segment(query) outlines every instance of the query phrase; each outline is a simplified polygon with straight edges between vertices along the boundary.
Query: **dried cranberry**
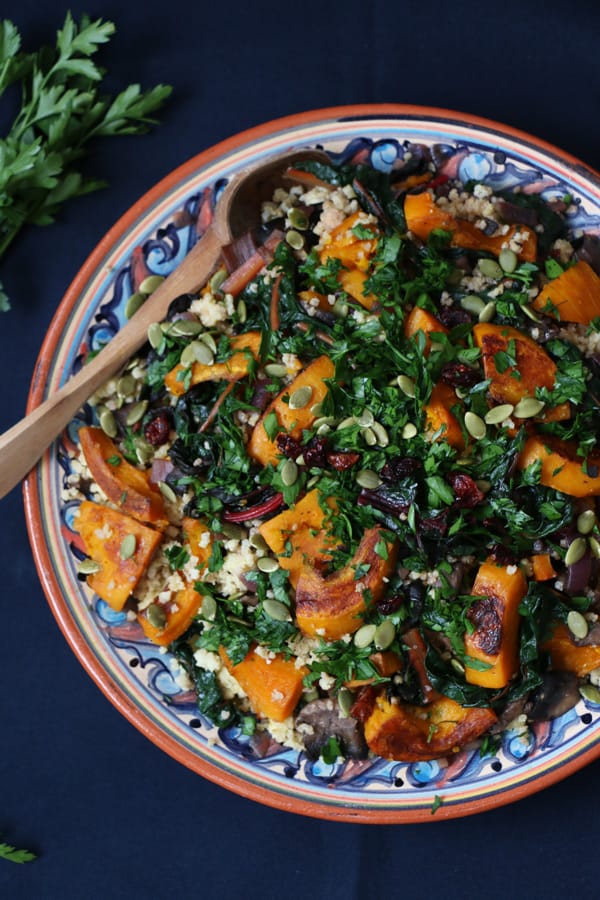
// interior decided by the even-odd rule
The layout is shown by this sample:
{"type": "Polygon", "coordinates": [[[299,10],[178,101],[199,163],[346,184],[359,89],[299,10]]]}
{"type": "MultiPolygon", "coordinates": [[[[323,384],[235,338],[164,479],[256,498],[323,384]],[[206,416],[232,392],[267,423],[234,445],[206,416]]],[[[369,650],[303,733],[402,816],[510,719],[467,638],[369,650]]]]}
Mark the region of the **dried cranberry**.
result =
{"type": "Polygon", "coordinates": [[[306,466],[311,467],[325,468],[327,465],[327,442],[325,438],[314,438],[304,450],[303,454],[306,466]]]}
{"type": "Polygon", "coordinates": [[[444,307],[438,314],[440,321],[448,328],[453,328],[459,325],[471,322],[471,316],[466,311],[461,308],[453,307],[444,307]]]}
{"type": "Polygon", "coordinates": [[[168,413],[164,409],[155,414],[151,420],[144,426],[144,436],[146,441],[153,446],[159,446],[167,442],[170,432],[170,422],[168,413]]]}
{"type": "Polygon", "coordinates": [[[465,364],[457,362],[451,362],[444,365],[441,371],[441,380],[452,387],[470,387],[480,381],[481,375],[477,370],[465,364]]]}
{"type": "Polygon", "coordinates": [[[380,471],[380,475],[383,480],[391,482],[402,480],[415,472],[422,466],[419,460],[409,457],[402,458],[398,457],[391,457],[385,464],[380,471]]]}
{"type": "Polygon", "coordinates": [[[448,510],[446,509],[433,516],[422,519],[420,523],[421,530],[426,534],[436,534],[442,536],[446,534],[448,528],[448,524],[447,520],[448,516],[448,510]]]}
{"type": "Polygon", "coordinates": [[[495,543],[488,554],[496,564],[502,566],[515,565],[517,562],[517,558],[513,551],[503,545],[495,543]]]}
{"type": "Polygon", "coordinates": [[[388,595],[378,600],[376,605],[379,612],[384,615],[389,615],[392,613],[397,611],[402,605],[404,601],[402,595],[397,594],[395,595],[388,595]]]}
{"type": "Polygon", "coordinates": [[[288,434],[280,433],[276,437],[276,442],[278,451],[287,457],[295,460],[302,453],[302,448],[299,442],[295,438],[288,434]]]}
{"type": "Polygon", "coordinates": [[[477,505],[484,499],[484,495],[475,482],[470,476],[464,473],[456,472],[452,472],[446,477],[453,490],[456,498],[456,505],[460,507],[469,508],[473,508],[477,505]]]}
{"type": "Polygon", "coordinates": [[[344,451],[333,451],[327,453],[326,456],[327,461],[331,467],[337,471],[344,471],[355,465],[360,460],[360,454],[356,452],[344,451]]]}

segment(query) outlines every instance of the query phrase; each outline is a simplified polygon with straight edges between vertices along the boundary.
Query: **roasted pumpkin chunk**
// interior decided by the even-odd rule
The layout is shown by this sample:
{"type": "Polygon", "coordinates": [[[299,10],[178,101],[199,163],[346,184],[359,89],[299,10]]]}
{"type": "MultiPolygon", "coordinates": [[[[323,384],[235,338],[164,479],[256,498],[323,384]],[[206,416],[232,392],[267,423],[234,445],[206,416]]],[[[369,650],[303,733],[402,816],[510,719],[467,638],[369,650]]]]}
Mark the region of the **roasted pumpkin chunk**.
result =
{"type": "Polygon", "coordinates": [[[511,326],[480,323],[473,327],[473,333],[477,346],[481,349],[485,377],[490,380],[489,393],[496,402],[516,404],[525,397],[534,397],[536,388],[545,387],[552,391],[555,383],[556,365],[543,348],[526,334],[511,326]]]}
{"type": "Polygon", "coordinates": [[[150,483],[149,473],[137,468],[129,463],[113,441],[98,427],[84,426],[78,430],[82,451],[91,474],[110,502],[117,506],[125,513],[141,521],[154,525],[161,530],[169,524],[165,514],[163,498],[158,489],[150,483]]]}
{"type": "Polygon", "coordinates": [[[554,626],[551,636],[543,645],[543,649],[550,654],[553,669],[572,671],[579,677],[583,677],[587,675],[593,670],[600,667],[600,645],[580,645],[576,644],[567,626],[561,622],[554,626]]]}
{"type": "Polygon", "coordinates": [[[585,460],[577,453],[577,444],[564,441],[549,435],[540,436],[532,435],[526,442],[517,460],[518,468],[523,470],[537,463],[540,463],[540,483],[572,497],[600,496],[600,457],[591,457],[585,460]]]}
{"type": "Polygon", "coordinates": [[[312,567],[306,566],[301,572],[296,585],[296,619],[299,629],[308,636],[319,637],[332,641],[340,639],[343,635],[355,632],[362,624],[366,608],[365,595],[375,604],[386,591],[386,579],[392,572],[395,564],[398,548],[397,542],[391,542],[384,539],[380,528],[375,527],[367,530],[350,563],[330,576],[324,577],[312,567]]]}
{"type": "Polygon", "coordinates": [[[98,572],[88,575],[87,582],[91,589],[117,612],[121,610],[141,579],[162,539],[161,533],[120,512],[105,506],[84,500],[80,505],[75,525],[80,535],[87,555],[101,567],[98,572]]]}
{"type": "Polygon", "coordinates": [[[303,679],[308,671],[305,667],[296,667],[293,659],[287,659],[281,654],[265,658],[254,646],[239,664],[232,663],[225,649],[221,647],[219,653],[224,664],[248,696],[252,709],[258,716],[271,719],[278,722],[284,721],[292,713],[299,701],[303,690],[303,679]]]}
{"type": "Polygon", "coordinates": [[[258,358],[261,340],[261,332],[250,332],[230,338],[230,347],[232,354],[226,361],[209,364],[198,362],[194,362],[189,370],[189,379],[184,377],[188,370],[181,363],[174,367],[165,377],[165,385],[171,393],[177,396],[184,394],[189,388],[204,382],[215,381],[236,381],[246,376],[250,370],[254,360],[258,358]]]}
{"type": "Polygon", "coordinates": [[[531,304],[538,310],[563,321],[589,325],[595,318],[600,317],[600,278],[587,262],[579,260],[556,278],[548,282],[531,304]]]}

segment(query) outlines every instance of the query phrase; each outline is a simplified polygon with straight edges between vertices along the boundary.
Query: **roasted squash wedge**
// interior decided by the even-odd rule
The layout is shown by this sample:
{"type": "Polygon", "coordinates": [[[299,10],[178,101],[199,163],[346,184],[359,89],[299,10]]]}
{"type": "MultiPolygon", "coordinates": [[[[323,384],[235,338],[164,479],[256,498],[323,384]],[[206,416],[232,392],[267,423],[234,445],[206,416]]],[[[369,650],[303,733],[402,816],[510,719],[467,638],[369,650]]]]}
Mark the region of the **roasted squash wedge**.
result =
{"type": "Polygon", "coordinates": [[[452,409],[460,403],[452,386],[439,381],[434,387],[431,393],[430,398],[424,408],[425,416],[425,431],[431,440],[443,440],[456,449],[461,450],[465,447],[464,436],[459,422],[452,409]]]}
{"type": "Polygon", "coordinates": [[[165,515],[163,498],[158,489],[150,483],[149,473],[135,467],[128,462],[112,440],[98,427],[84,426],[78,430],[82,451],[91,474],[110,502],[117,506],[126,514],[163,530],[169,523],[165,515]]]}
{"type": "Polygon", "coordinates": [[[202,605],[202,595],[196,591],[193,585],[189,585],[176,592],[175,596],[166,604],[161,606],[165,619],[164,625],[158,627],[150,622],[147,608],[138,614],[138,620],[146,636],[154,643],[161,646],[166,646],[183,634],[189,627],[202,605]]]}
{"type": "Polygon", "coordinates": [[[600,645],[578,645],[573,641],[570,631],[564,623],[560,622],[555,625],[551,636],[543,645],[543,649],[550,654],[553,669],[572,671],[579,677],[583,677],[600,666],[600,645]]]}
{"type": "Polygon", "coordinates": [[[225,649],[221,647],[219,653],[225,666],[247,695],[253,710],[259,717],[268,718],[278,722],[284,721],[294,710],[302,694],[304,677],[309,671],[304,667],[296,667],[293,659],[287,659],[280,653],[271,658],[266,658],[258,653],[256,647],[252,648],[245,658],[239,664],[233,664],[229,658],[225,649]]]}
{"type": "Polygon", "coordinates": [[[377,229],[373,226],[366,226],[368,231],[372,231],[373,237],[366,238],[357,236],[353,230],[360,222],[362,212],[357,212],[347,218],[331,232],[330,240],[321,251],[320,256],[322,263],[331,258],[339,259],[343,267],[338,274],[338,281],[345,292],[367,309],[371,309],[376,300],[375,296],[365,291],[365,284],[367,280],[367,272],[377,248],[377,229]]]}
{"type": "MultiPolygon", "coordinates": [[[[326,525],[326,514],[319,502],[319,492],[313,489],[297,502],[293,508],[286,510],[263,523],[259,527],[259,531],[269,547],[278,557],[280,567],[288,571],[290,584],[295,588],[301,573],[308,564],[318,568],[331,560],[331,550],[339,545],[339,540],[328,531],[326,525]]],[[[335,499],[329,498],[326,503],[332,512],[336,509],[335,499]]]]}
{"type": "Polygon", "coordinates": [[[600,278],[587,262],[579,260],[556,278],[548,282],[531,304],[538,310],[563,321],[589,325],[594,318],[600,317],[600,278]]]}
{"type": "Polygon", "coordinates": [[[351,562],[330,576],[324,577],[312,567],[306,566],[299,575],[296,588],[296,619],[298,627],[305,635],[312,637],[322,637],[326,640],[334,641],[354,632],[361,626],[366,608],[365,595],[374,603],[383,596],[386,588],[385,579],[393,572],[398,550],[398,543],[385,541],[385,551],[380,550],[380,543],[383,539],[381,529],[376,527],[367,530],[351,562]]]}
{"type": "Polygon", "coordinates": [[[419,332],[423,332],[425,339],[424,355],[428,355],[431,349],[432,339],[431,334],[448,334],[448,330],[438,318],[431,313],[421,307],[415,306],[409,314],[404,323],[404,333],[407,338],[414,338],[419,332]]]}
{"type": "Polygon", "coordinates": [[[406,194],[404,209],[407,227],[411,233],[425,242],[434,229],[440,229],[452,233],[451,245],[465,249],[484,251],[499,255],[502,250],[518,232],[527,236],[517,257],[522,261],[534,262],[537,254],[537,239],[534,231],[523,225],[511,226],[505,234],[489,235],[470,222],[456,218],[436,204],[433,195],[428,190],[417,194],[406,194]]]}
{"type": "Polygon", "coordinates": [[[230,338],[230,347],[233,354],[224,362],[218,362],[211,365],[195,362],[191,367],[191,373],[188,383],[183,376],[187,369],[179,363],[165,377],[164,382],[169,391],[176,396],[184,394],[189,388],[204,382],[215,381],[236,381],[246,376],[250,370],[254,360],[258,358],[261,340],[261,332],[250,332],[230,338]]]}
{"type": "Polygon", "coordinates": [[[465,676],[468,683],[490,688],[504,688],[518,670],[519,627],[520,621],[519,606],[527,591],[527,580],[519,568],[515,566],[500,566],[489,558],[479,568],[471,593],[482,598],[473,603],[467,614],[474,631],[465,634],[464,640],[467,656],[465,660],[465,676]],[[484,669],[475,668],[469,663],[471,659],[487,665],[484,669]]]}
{"type": "Polygon", "coordinates": [[[98,572],[88,575],[87,582],[91,589],[115,611],[121,611],[147,568],[162,539],[161,533],[120,512],[105,506],[88,501],[82,501],[74,524],[80,535],[87,555],[102,567],[98,572]],[[132,545],[125,555],[123,547],[125,538],[132,545]]]}
{"type": "Polygon", "coordinates": [[[327,380],[333,377],[335,370],[333,362],[326,356],[320,356],[300,372],[292,382],[269,405],[254,428],[247,447],[247,452],[251,457],[265,466],[278,461],[278,452],[275,439],[271,438],[264,424],[274,416],[280,429],[296,438],[300,438],[303,430],[310,427],[318,416],[312,410],[314,405],[323,401],[328,392],[327,380]],[[288,401],[299,388],[310,388],[311,394],[303,408],[292,408],[288,401]]]}
{"type": "Polygon", "coordinates": [[[372,711],[364,723],[365,738],[370,750],[375,754],[384,758],[406,762],[417,762],[451,756],[459,751],[467,744],[484,734],[497,720],[496,714],[489,708],[466,708],[448,697],[439,697],[431,703],[421,706],[411,705],[386,699],[385,692],[377,693],[372,711]]]}
{"type": "Polygon", "coordinates": [[[473,331],[475,342],[481,351],[485,377],[490,380],[489,393],[495,402],[517,404],[523,397],[533,397],[537,387],[545,387],[551,390],[555,384],[556,365],[543,348],[526,334],[510,326],[487,323],[479,323],[474,326],[473,331]]]}
{"type": "Polygon", "coordinates": [[[600,457],[589,458],[585,461],[577,455],[577,444],[564,441],[549,435],[540,436],[532,435],[526,442],[517,460],[518,469],[523,470],[539,461],[541,465],[540,474],[540,483],[568,495],[576,497],[596,496],[600,495],[600,457]]]}

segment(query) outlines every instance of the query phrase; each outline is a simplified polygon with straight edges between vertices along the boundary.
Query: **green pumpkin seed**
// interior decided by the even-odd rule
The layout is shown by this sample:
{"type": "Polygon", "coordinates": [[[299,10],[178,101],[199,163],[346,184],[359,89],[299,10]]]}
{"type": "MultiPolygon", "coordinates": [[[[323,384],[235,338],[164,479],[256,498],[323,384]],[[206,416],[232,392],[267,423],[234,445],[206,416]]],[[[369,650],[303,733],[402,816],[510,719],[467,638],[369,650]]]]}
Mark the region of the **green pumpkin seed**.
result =
{"type": "Polygon", "coordinates": [[[577,519],[577,529],[580,534],[585,535],[589,534],[594,529],[596,522],[596,517],[595,513],[592,509],[588,509],[580,514],[577,519]]]}
{"type": "Polygon", "coordinates": [[[465,415],[464,420],[465,426],[469,434],[476,440],[480,440],[485,437],[486,431],[486,425],[483,419],[475,413],[468,411],[465,415]]]}
{"type": "Polygon", "coordinates": [[[509,403],[505,404],[502,404],[492,408],[485,415],[484,420],[486,424],[498,424],[505,421],[514,412],[514,406],[509,403]]]}
{"type": "Polygon", "coordinates": [[[592,554],[596,559],[600,559],[600,544],[598,540],[594,537],[588,537],[588,544],[590,548],[592,554]]]}
{"type": "Polygon", "coordinates": [[[478,319],[479,323],[486,323],[492,321],[495,316],[496,312],[496,306],[494,302],[490,300],[484,307],[479,314],[478,319]]]}
{"type": "Polygon", "coordinates": [[[539,323],[540,321],[539,317],[536,314],[529,306],[525,305],[521,305],[520,309],[526,316],[536,323],[539,323]]]}
{"type": "Polygon", "coordinates": [[[492,486],[490,481],[483,479],[479,479],[475,481],[477,487],[484,493],[488,493],[492,486]]]}
{"type": "Polygon", "coordinates": [[[404,375],[399,375],[397,379],[397,383],[402,392],[409,398],[414,398],[416,395],[416,385],[414,380],[408,376],[404,375]]]}
{"type": "Polygon", "coordinates": [[[478,316],[485,307],[484,301],[476,295],[467,295],[460,300],[461,307],[466,311],[474,315],[478,316]]]}
{"type": "Polygon", "coordinates": [[[402,432],[402,436],[405,440],[409,440],[413,438],[417,435],[418,431],[417,427],[412,423],[407,423],[403,428],[402,432]]]}
{"type": "Polygon", "coordinates": [[[153,448],[146,442],[144,438],[140,436],[136,436],[134,439],[134,450],[139,463],[144,465],[150,461],[154,454],[153,448]]]}
{"type": "Polygon", "coordinates": [[[272,557],[266,556],[257,560],[257,566],[258,570],[264,573],[271,573],[276,571],[280,568],[277,560],[272,557]]]}
{"type": "Polygon", "coordinates": [[[374,433],[376,437],[378,445],[383,448],[389,446],[389,435],[387,431],[383,425],[378,422],[374,422],[371,429],[374,433]]]}
{"type": "Polygon", "coordinates": [[[281,464],[280,473],[281,479],[283,484],[288,487],[293,485],[297,481],[298,475],[298,467],[293,459],[287,459],[281,464]]]}
{"type": "Polygon", "coordinates": [[[319,429],[322,425],[326,425],[330,427],[336,424],[336,420],[333,416],[319,416],[313,423],[313,427],[319,429]]]}
{"type": "Polygon", "coordinates": [[[282,622],[286,621],[290,621],[291,618],[289,610],[284,603],[281,602],[274,599],[268,598],[263,603],[263,609],[268,616],[273,620],[282,622]]]}
{"type": "Polygon", "coordinates": [[[571,610],[568,614],[567,619],[567,627],[577,639],[583,639],[587,636],[589,629],[588,623],[584,616],[579,612],[575,610],[571,610]]]}
{"type": "Polygon", "coordinates": [[[143,294],[150,295],[165,281],[164,277],[159,275],[151,275],[144,278],[139,287],[139,291],[143,294]]]}
{"type": "Polygon", "coordinates": [[[217,353],[217,345],[213,336],[209,331],[199,335],[199,340],[205,344],[211,351],[215,356],[217,353]]]}
{"type": "Polygon", "coordinates": [[[247,319],[247,307],[245,302],[242,298],[237,304],[236,311],[238,319],[241,324],[245,323],[247,319]]]}
{"type": "Polygon", "coordinates": [[[200,611],[201,618],[208,621],[213,621],[216,615],[217,609],[217,603],[213,596],[208,594],[203,596],[200,611]]]}
{"type": "Polygon", "coordinates": [[[108,408],[103,408],[99,413],[99,423],[103,432],[112,438],[116,437],[118,433],[117,421],[113,413],[108,408]]]}
{"type": "Polygon", "coordinates": [[[349,311],[349,305],[344,301],[340,300],[336,300],[331,308],[332,314],[339,318],[347,318],[349,311]]]}
{"type": "Polygon", "coordinates": [[[394,625],[391,621],[387,620],[379,624],[376,629],[374,636],[374,643],[377,650],[383,651],[390,647],[395,638],[396,630],[394,625]]]}
{"type": "Polygon", "coordinates": [[[311,406],[310,409],[311,414],[317,417],[323,416],[324,412],[324,407],[322,401],[319,401],[311,406]]]}
{"type": "Polygon", "coordinates": [[[465,668],[461,662],[457,658],[453,657],[450,660],[450,665],[458,675],[465,675],[465,668]]]}
{"type": "Polygon", "coordinates": [[[125,307],[125,317],[128,319],[132,318],[133,316],[144,303],[146,299],[146,295],[141,293],[135,293],[128,298],[125,307]]]}
{"type": "Polygon", "coordinates": [[[375,432],[370,428],[365,428],[362,432],[362,436],[367,446],[375,446],[377,443],[377,438],[375,432]]]}
{"type": "Polygon", "coordinates": [[[224,268],[220,268],[220,269],[216,271],[209,281],[209,286],[212,293],[216,293],[220,291],[221,286],[227,278],[227,273],[224,268]]]}
{"type": "Polygon", "coordinates": [[[360,649],[363,649],[371,645],[375,636],[376,628],[375,624],[367,624],[358,629],[354,635],[353,641],[355,646],[360,649]]]}
{"type": "Polygon", "coordinates": [[[285,377],[287,374],[287,368],[285,365],[277,363],[270,363],[265,366],[265,372],[268,376],[278,378],[285,377]]]}
{"type": "Polygon", "coordinates": [[[247,532],[237,523],[231,522],[224,522],[221,527],[221,531],[229,540],[242,540],[247,532]]]}
{"type": "Polygon", "coordinates": [[[164,342],[164,334],[160,324],[155,322],[149,326],[147,334],[148,340],[153,349],[158,350],[160,349],[164,342]]]}
{"type": "Polygon", "coordinates": [[[501,250],[498,259],[499,264],[505,273],[512,274],[518,266],[518,255],[512,250],[508,248],[501,250]]]}
{"type": "Polygon", "coordinates": [[[141,420],[145,414],[148,408],[148,401],[144,400],[133,405],[129,411],[126,418],[126,423],[128,426],[132,426],[141,420]]]}
{"type": "Polygon", "coordinates": [[[358,417],[357,422],[359,426],[363,428],[370,427],[373,423],[375,421],[373,413],[368,409],[364,409],[358,417]]]}
{"type": "Polygon", "coordinates": [[[286,234],[286,241],[290,247],[295,250],[299,250],[303,248],[304,244],[304,238],[302,234],[297,230],[291,229],[286,234]]]}
{"type": "Polygon", "coordinates": [[[169,484],[161,480],[158,484],[159,489],[161,493],[168,501],[173,503],[177,501],[177,496],[174,491],[169,484]]]}
{"type": "Polygon", "coordinates": [[[354,702],[354,694],[347,688],[342,687],[337,694],[337,699],[340,712],[343,718],[347,718],[349,715],[354,702]]]}
{"type": "Polygon", "coordinates": [[[342,430],[346,428],[354,426],[358,424],[356,416],[349,416],[338,423],[336,430],[342,430]]]}
{"type": "Polygon", "coordinates": [[[249,541],[250,544],[254,549],[262,551],[267,551],[268,547],[267,543],[259,532],[255,532],[250,536],[249,541]]]}
{"type": "Polygon", "coordinates": [[[569,546],[566,552],[564,561],[566,566],[570,566],[582,559],[586,551],[588,543],[584,538],[580,537],[573,540],[569,546]]]}
{"type": "Polygon", "coordinates": [[[102,566],[94,560],[90,558],[86,558],[79,563],[77,570],[78,574],[83,575],[89,575],[94,574],[102,570],[102,566]]]}
{"type": "Polygon", "coordinates": [[[503,277],[503,272],[501,266],[494,260],[485,258],[478,261],[478,267],[482,274],[491,279],[498,280],[503,277]]]}
{"type": "Polygon", "coordinates": [[[579,691],[582,697],[586,700],[596,705],[600,705],[600,690],[592,684],[586,684],[579,686],[579,691]]]}
{"type": "Polygon", "coordinates": [[[146,611],[146,615],[148,620],[153,627],[159,629],[163,629],[166,624],[167,618],[165,610],[158,604],[154,603],[149,606],[146,611]]]}
{"type": "Polygon", "coordinates": [[[130,559],[134,554],[136,550],[137,542],[136,536],[132,534],[127,534],[121,541],[119,553],[122,560],[130,559]]]}
{"type": "Polygon", "coordinates": [[[525,397],[516,404],[514,411],[515,416],[519,418],[529,418],[539,414],[545,405],[542,401],[529,397],[525,397]]]}
{"type": "Polygon", "coordinates": [[[378,475],[375,471],[368,469],[363,469],[356,473],[355,480],[360,487],[371,490],[375,489],[381,485],[381,481],[378,475]]]}
{"type": "Polygon", "coordinates": [[[316,434],[320,436],[327,434],[331,431],[331,426],[327,422],[323,422],[317,429],[316,434]]]}
{"type": "Polygon", "coordinates": [[[305,213],[301,210],[293,206],[288,212],[287,217],[292,227],[301,231],[308,229],[309,220],[305,213]]]}
{"type": "Polygon", "coordinates": [[[303,466],[306,464],[305,461],[303,454],[299,454],[296,458],[295,462],[297,466],[303,466]]]}
{"type": "Polygon", "coordinates": [[[214,363],[214,356],[208,345],[199,339],[191,341],[182,352],[180,359],[181,364],[186,367],[190,367],[197,363],[210,366],[214,363]]]}
{"type": "Polygon", "coordinates": [[[200,321],[192,319],[179,319],[173,323],[170,332],[174,337],[196,337],[202,332],[204,327],[200,321]]]}
{"type": "Polygon", "coordinates": [[[289,408],[296,410],[305,408],[309,403],[313,393],[313,389],[309,385],[305,385],[294,390],[289,397],[289,408]]]}

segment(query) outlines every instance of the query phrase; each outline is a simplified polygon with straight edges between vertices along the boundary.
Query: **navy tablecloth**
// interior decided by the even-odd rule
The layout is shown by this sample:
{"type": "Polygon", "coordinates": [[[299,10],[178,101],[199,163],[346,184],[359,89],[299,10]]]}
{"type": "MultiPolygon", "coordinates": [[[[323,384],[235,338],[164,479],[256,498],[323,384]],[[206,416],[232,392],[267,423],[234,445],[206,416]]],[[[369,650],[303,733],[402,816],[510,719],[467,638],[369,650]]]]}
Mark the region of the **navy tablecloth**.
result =
{"type": "MultiPolygon", "coordinates": [[[[402,826],[372,826],[321,822],[264,807],[211,784],[165,755],[120,716],[81,668],[58,629],[40,587],[26,533],[21,494],[17,488],[0,505],[0,840],[35,849],[41,856],[31,865],[19,866],[0,860],[0,897],[33,900],[270,897],[300,898],[441,897],[597,897],[597,806],[600,793],[600,762],[521,802],[462,820],[402,826]]],[[[109,227],[147,189],[192,155],[243,129],[293,112],[347,103],[384,102],[417,103],[460,110],[505,122],[563,147],[593,167],[600,168],[599,6],[591,0],[498,3],[389,0],[219,2],[72,0],[70,9],[115,20],[119,31],[102,57],[113,90],[137,79],[147,86],[163,80],[175,87],[159,128],[147,136],[117,139],[95,146],[87,170],[109,180],[110,189],[73,202],[51,229],[28,229],[0,265],[0,277],[14,304],[11,313],[0,315],[0,429],[6,428],[22,415],[38,350],[59,301],[79,267],[109,227]]],[[[68,8],[53,0],[3,3],[2,14],[17,23],[29,47],[50,40],[68,8]]],[[[0,106],[0,129],[9,110],[0,106]]]]}

